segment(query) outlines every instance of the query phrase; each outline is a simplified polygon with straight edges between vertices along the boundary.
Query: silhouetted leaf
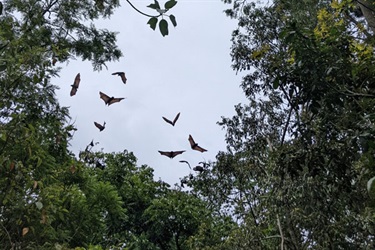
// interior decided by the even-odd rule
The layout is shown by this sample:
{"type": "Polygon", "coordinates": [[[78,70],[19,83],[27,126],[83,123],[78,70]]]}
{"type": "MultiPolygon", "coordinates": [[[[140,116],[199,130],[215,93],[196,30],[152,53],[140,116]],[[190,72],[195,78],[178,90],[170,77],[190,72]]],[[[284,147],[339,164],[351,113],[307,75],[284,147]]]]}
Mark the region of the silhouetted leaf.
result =
{"type": "Polygon", "coordinates": [[[158,20],[156,17],[151,17],[153,18],[150,18],[147,24],[149,24],[151,29],[155,30],[158,20]]]}
{"type": "Polygon", "coordinates": [[[177,25],[176,19],[174,15],[170,15],[169,17],[171,22],[172,22],[173,26],[176,27],[177,25]]]}
{"type": "Polygon", "coordinates": [[[166,20],[164,19],[162,19],[159,23],[159,28],[162,35],[164,36],[168,35],[168,24],[166,20]]]}
{"type": "Polygon", "coordinates": [[[154,3],[147,6],[148,7],[154,9],[160,9],[160,5],[159,5],[158,1],[154,0],[154,3]]]}
{"type": "Polygon", "coordinates": [[[167,1],[164,6],[165,6],[166,9],[170,9],[176,5],[177,3],[177,1],[173,0],[169,0],[171,1],[167,1]]]}

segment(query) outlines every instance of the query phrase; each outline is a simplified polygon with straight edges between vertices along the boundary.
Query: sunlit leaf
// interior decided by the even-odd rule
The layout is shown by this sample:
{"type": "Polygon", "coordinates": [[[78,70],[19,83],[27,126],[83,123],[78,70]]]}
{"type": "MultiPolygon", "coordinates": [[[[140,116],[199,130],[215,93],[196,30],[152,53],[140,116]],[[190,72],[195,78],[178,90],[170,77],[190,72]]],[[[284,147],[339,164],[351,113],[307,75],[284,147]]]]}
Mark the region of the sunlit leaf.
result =
{"type": "Polygon", "coordinates": [[[38,209],[40,210],[44,207],[43,206],[42,202],[38,201],[35,203],[35,204],[38,209]]]}
{"type": "Polygon", "coordinates": [[[29,232],[29,228],[28,227],[24,227],[22,230],[22,236],[24,236],[29,232]]]}

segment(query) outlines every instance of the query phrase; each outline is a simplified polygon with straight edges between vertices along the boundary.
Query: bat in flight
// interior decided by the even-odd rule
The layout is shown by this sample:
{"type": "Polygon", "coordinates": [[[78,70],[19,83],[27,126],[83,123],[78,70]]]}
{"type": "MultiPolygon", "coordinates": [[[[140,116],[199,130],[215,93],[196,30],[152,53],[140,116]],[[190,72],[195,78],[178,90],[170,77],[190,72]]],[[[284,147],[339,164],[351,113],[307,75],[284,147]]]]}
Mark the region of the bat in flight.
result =
{"type": "Polygon", "coordinates": [[[180,115],[180,113],[178,113],[172,122],[171,120],[170,120],[164,117],[162,117],[164,120],[165,121],[173,126],[174,126],[180,115]]]}
{"type": "Polygon", "coordinates": [[[125,77],[125,72],[115,72],[113,73],[112,74],[112,75],[116,75],[120,76],[123,83],[126,84],[127,80],[126,75],[125,77]]]}
{"type": "Polygon", "coordinates": [[[186,151],[158,151],[160,154],[168,157],[172,159],[173,158],[178,155],[183,153],[184,152],[186,151]]]}
{"type": "Polygon", "coordinates": [[[78,89],[81,78],[80,80],[80,73],[78,73],[75,78],[74,82],[71,86],[72,88],[70,94],[70,96],[74,96],[76,93],[78,89]]]}
{"type": "Polygon", "coordinates": [[[106,123],[105,121],[103,125],[102,125],[96,122],[94,122],[95,126],[100,130],[100,132],[104,130],[105,128],[106,123]]]}
{"type": "Polygon", "coordinates": [[[188,139],[190,143],[192,149],[195,150],[196,150],[203,153],[203,152],[207,151],[207,150],[199,146],[198,145],[194,140],[190,134],[188,139]]]}
{"type": "Polygon", "coordinates": [[[99,92],[100,96],[100,97],[105,103],[105,104],[109,106],[110,105],[114,103],[119,102],[124,99],[126,98],[116,98],[112,97],[114,96],[110,97],[107,95],[101,92],[99,92]]]}
{"type": "Polygon", "coordinates": [[[178,162],[185,163],[189,166],[190,170],[191,168],[191,167],[188,161],[182,160],[181,160],[178,162]]]}

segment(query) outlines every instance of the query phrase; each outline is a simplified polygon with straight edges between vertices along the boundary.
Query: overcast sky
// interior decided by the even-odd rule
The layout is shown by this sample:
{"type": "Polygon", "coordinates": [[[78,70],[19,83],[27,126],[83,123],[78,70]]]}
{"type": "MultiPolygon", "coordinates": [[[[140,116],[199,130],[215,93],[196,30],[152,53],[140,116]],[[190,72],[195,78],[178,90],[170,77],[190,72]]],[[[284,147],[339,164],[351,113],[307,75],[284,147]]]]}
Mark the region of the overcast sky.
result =
{"type": "MultiPolygon", "coordinates": [[[[138,160],[138,165],[146,164],[154,169],[155,180],[161,179],[171,184],[177,183],[181,177],[188,175],[190,171],[186,164],[179,163],[180,160],[188,160],[193,167],[201,161],[213,161],[218,152],[227,150],[224,140],[225,132],[217,123],[223,116],[228,117],[234,115],[234,105],[245,100],[239,85],[242,78],[231,69],[230,49],[231,45],[231,34],[237,23],[224,15],[223,10],[229,7],[218,0],[199,1],[187,0],[179,0],[177,4],[169,13],[175,15],[178,25],[174,29],[170,24],[168,36],[162,37],[159,30],[153,31],[147,24],[148,18],[137,13],[124,1],[111,19],[98,22],[96,26],[118,32],[118,45],[125,55],[120,61],[107,64],[108,70],[104,68],[101,72],[94,72],[90,63],[78,60],[62,65],[63,69],[59,78],[53,79],[60,88],[56,93],[62,106],[70,106],[70,114],[77,130],[71,143],[71,149],[76,155],[92,141],[99,142],[92,150],[108,152],[120,152],[126,149],[134,153],[138,160]],[[114,97],[124,97],[127,99],[107,107],[99,97],[99,90],[114,97]],[[76,96],[69,97],[71,86],[77,73],[81,73],[81,82],[76,96]],[[191,150],[188,139],[190,133],[197,143],[209,151],[203,153],[191,150]],[[186,150],[185,153],[172,159],[160,155],[157,150],[168,151],[186,150]],[[128,80],[126,86],[121,82],[120,77],[110,75],[117,71],[124,71],[128,80]],[[181,111],[181,116],[174,127],[164,121],[162,115],[171,120],[181,111]],[[101,132],[94,126],[93,121],[100,123],[106,122],[106,128],[101,132]]],[[[155,14],[152,10],[145,7],[153,1],[133,1],[134,5],[146,13],[155,14]]],[[[162,7],[165,2],[159,1],[162,7]]]]}

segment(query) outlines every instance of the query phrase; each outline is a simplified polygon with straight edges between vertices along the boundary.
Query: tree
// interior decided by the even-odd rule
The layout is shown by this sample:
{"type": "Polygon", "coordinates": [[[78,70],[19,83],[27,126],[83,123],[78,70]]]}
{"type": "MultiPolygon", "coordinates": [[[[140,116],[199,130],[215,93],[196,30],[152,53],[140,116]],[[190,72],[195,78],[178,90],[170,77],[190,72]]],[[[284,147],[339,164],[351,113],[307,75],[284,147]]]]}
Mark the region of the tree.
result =
{"type": "Polygon", "coordinates": [[[115,33],[104,29],[98,29],[93,25],[96,19],[109,17],[119,5],[119,1],[59,1],[8,1],[0,2],[0,162],[1,166],[0,177],[1,188],[0,195],[0,232],[1,246],[6,249],[43,248],[50,249],[55,243],[72,247],[92,244],[101,244],[107,224],[105,214],[113,221],[123,217],[125,213],[119,196],[113,185],[89,176],[85,164],[76,160],[73,154],[68,149],[68,143],[75,130],[69,119],[68,109],[59,105],[55,95],[56,86],[51,84],[51,79],[57,76],[60,69],[54,65],[57,61],[64,62],[77,56],[91,61],[95,70],[100,70],[108,61],[117,60],[123,53],[117,48],[115,33]]]}
{"type": "Polygon", "coordinates": [[[374,58],[372,34],[365,28],[364,20],[353,15],[354,4],[350,1],[305,1],[281,0],[264,7],[251,2],[234,1],[233,8],[225,12],[238,20],[238,28],[233,32],[232,47],[233,69],[246,72],[241,85],[250,103],[236,106],[236,116],[224,119],[219,124],[227,129],[228,152],[219,153],[216,162],[210,165],[210,169],[191,182],[195,193],[208,200],[222,212],[238,218],[239,227],[226,241],[227,246],[238,249],[272,249],[276,247],[292,249],[340,249],[371,248],[373,244],[373,203],[366,190],[366,182],[374,175],[373,162],[374,149],[373,145],[374,70],[371,62],[374,58]]]}

